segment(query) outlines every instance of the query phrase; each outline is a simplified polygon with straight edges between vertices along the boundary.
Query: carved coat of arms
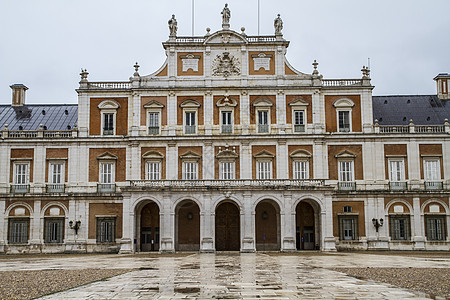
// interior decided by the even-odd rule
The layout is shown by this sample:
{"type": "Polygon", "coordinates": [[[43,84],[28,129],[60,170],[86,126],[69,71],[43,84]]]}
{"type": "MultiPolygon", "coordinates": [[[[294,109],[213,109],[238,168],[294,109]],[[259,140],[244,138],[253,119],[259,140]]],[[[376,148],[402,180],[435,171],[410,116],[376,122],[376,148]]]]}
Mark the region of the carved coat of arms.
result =
{"type": "Polygon", "coordinates": [[[221,55],[217,55],[212,64],[212,75],[215,76],[224,76],[226,77],[232,75],[240,75],[240,63],[238,59],[233,56],[228,53],[230,52],[225,52],[221,55]]]}

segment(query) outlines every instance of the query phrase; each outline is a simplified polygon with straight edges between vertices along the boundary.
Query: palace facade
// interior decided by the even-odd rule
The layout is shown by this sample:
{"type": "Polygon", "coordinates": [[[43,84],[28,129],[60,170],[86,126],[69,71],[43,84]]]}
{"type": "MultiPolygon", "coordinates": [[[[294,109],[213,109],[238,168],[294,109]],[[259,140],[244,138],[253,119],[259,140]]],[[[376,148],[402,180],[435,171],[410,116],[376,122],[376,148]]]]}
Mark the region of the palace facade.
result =
{"type": "Polygon", "coordinates": [[[434,78],[437,84],[437,95],[411,96],[373,96],[369,68],[363,67],[360,79],[326,79],[320,74],[315,60],[309,74],[298,71],[285,59],[289,42],[283,38],[281,17],[275,20],[275,36],[248,36],[243,27],[239,33],[230,29],[228,12],[224,9],[222,29],[212,34],[208,28],[204,36],[178,37],[175,15],[169,22],[170,37],[163,45],[167,58],[160,69],[149,75],[140,75],[138,63],[130,80],[121,82],[93,82],[88,80],[88,72],[82,69],[77,105],[26,105],[25,98],[27,87],[21,84],[12,85],[12,104],[0,106],[1,141],[0,146],[0,253],[79,252],[212,251],[318,250],[331,251],[348,249],[449,250],[450,210],[450,133],[449,74],[440,74],[434,78]]]}

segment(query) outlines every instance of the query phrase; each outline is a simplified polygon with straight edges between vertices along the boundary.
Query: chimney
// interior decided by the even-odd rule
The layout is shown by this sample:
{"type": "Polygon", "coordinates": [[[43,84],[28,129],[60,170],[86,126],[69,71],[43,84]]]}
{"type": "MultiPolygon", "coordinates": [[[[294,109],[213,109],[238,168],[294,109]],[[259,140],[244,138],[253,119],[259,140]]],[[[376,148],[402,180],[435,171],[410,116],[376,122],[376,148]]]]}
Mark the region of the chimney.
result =
{"type": "Polygon", "coordinates": [[[433,79],[436,81],[437,85],[437,94],[439,99],[444,100],[450,100],[449,86],[450,80],[450,74],[446,73],[440,73],[433,79]]]}
{"type": "Polygon", "coordinates": [[[14,84],[9,87],[12,89],[12,106],[23,106],[25,103],[25,98],[26,90],[28,90],[28,89],[25,85],[21,84],[14,84]]]}

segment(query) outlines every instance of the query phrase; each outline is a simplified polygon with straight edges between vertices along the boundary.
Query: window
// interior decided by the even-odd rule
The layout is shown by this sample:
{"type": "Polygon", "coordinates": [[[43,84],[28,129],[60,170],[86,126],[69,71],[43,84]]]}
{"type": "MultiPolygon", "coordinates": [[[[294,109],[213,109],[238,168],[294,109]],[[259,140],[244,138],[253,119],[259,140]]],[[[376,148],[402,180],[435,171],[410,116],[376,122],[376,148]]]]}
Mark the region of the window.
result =
{"type": "Polygon", "coordinates": [[[258,179],[272,179],[272,161],[268,161],[266,160],[264,161],[258,161],[257,164],[258,169],[257,170],[258,179]]]}
{"type": "Polygon", "coordinates": [[[46,243],[61,243],[63,242],[64,230],[64,218],[45,218],[44,221],[44,237],[46,243]]]}
{"type": "Polygon", "coordinates": [[[15,166],[15,178],[14,183],[17,185],[24,185],[28,184],[28,168],[29,164],[27,163],[16,163],[15,166]]]}
{"type": "Polygon", "coordinates": [[[184,129],[183,129],[185,134],[196,134],[197,132],[197,127],[198,121],[197,119],[198,115],[197,113],[201,105],[200,103],[194,100],[190,99],[183,101],[180,105],[183,111],[183,123],[184,129]]]}
{"type": "Polygon", "coordinates": [[[120,106],[116,101],[112,100],[103,100],[98,106],[101,112],[101,125],[102,135],[115,135],[116,133],[115,125],[116,123],[116,113],[120,106]]]}
{"type": "Polygon", "coordinates": [[[151,135],[155,135],[159,134],[160,130],[160,113],[158,112],[149,112],[148,115],[148,133],[151,135]]]}
{"type": "Polygon", "coordinates": [[[24,244],[28,242],[29,230],[29,218],[10,218],[9,221],[9,227],[8,242],[11,244],[24,244]]]}
{"type": "Polygon", "coordinates": [[[101,169],[100,170],[100,183],[105,184],[110,184],[114,182],[114,176],[113,171],[114,163],[110,162],[104,162],[100,164],[101,169]]]}
{"type": "Polygon", "coordinates": [[[64,164],[59,162],[54,162],[56,163],[50,163],[50,172],[49,177],[50,175],[49,181],[50,183],[55,184],[60,184],[64,183],[64,164]]]}
{"type": "Polygon", "coordinates": [[[115,242],[115,217],[97,217],[97,243],[111,243],[115,242]]]}
{"type": "Polygon", "coordinates": [[[220,179],[226,180],[230,180],[235,179],[235,171],[234,173],[235,166],[235,162],[226,161],[220,163],[220,171],[219,169],[220,175],[220,179]]]}
{"type": "Polygon", "coordinates": [[[96,157],[99,161],[99,177],[98,192],[102,192],[109,193],[115,192],[115,167],[116,161],[118,157],[110,153],[106,152],[96,157]]]}
{"type": "Polygon", "coordinates": [[[338,111],[338,120],[339,124],[338,131],[341,132],[349,132],[351,131],[350,126],[350,111],[338,111]]]}
{"type": "Polygon", "coordinates": [[[343,208],[343,212],[346,213],[351,213],[352,211],[352,206],[344,206],[343,208]]]}
{"type": "Polygon", "coordinates": [[[151,161],[146,163],[147,173],[146,179],[149,180],[160,180],[161,178],[161,163],[159,162],[151,162],[151,161]]]}
{"type": "Polygon", "coordinates": [[[104,113],[103,116],[103,135],[114,135],[114,114],[112,113],[104,113]]]}
{"type": "Polygon", "coordinates": [[[294,132],[305,132],[305,111],[303,110],[295,110],[294,113],[294,132]]]}
{"type": "Polygon", "coordinates": [[[270,113],[266,110],[258,110],[258,115],[257,113],[258,119],[258,133],[268,133],[269,131],[269,120],[268,113],[270,113]]]}
{"type": "Polygon", "coordinates": [[[446,227],[445,216],[443,215],[427,215],[425,216],[426,228],[426,232],[427,240],[445,241],[446,237],[446,227]]]}
{"type": "Polygon", "coordinates": [[[308,179],[309,177],[309,164],[307,160],[302,160],[298,161],[294,161],[294,169],[293,167],[294,173],[294,179],[308,179]]]}
{"type": "Polygon", "coordinates": [[[353,216],[341,215],[343,216],[339,216],[340,240],[358,240],[359,236],[358,235],[358,217],[357,215],[353,216]]]}
{"type": "Polygon", "coordinates": [[[394,240],[409,240],[410,238],[410,217],[408,214],[407,216],[403,215],[390,215],[389,218],[390,231],[391,239],[394,240]]]}
{"type": "Polygon", "coordinates": [[[425,181],[439,181],[441,180],[440,169],[440,160],[438,159],[427,159],[423,161],[424,171],[424,177],[425,181]]]}
{"type": "Polygon", "coordinates": [[[344,182],[352,182],[354,181],[353,162],[354,161],[339,161],[339,181],[344,182]]]}
{"type": "Polygon", "coordinates": [[[191,111],[187,111],[186,113],[185,111],[185,133],[188,134],[195,134],[196,132],[196,112],[191,111]]]}
{"type": "Polygon", "coordinates": [[[224,133],[232,133],[233,131],[233,127],[232,112],[230,111],[222,111],[221,114],[221,132],[224,133]]]}
{"type": "Polygon", "coordinates": [[[183,166],[184,170],[183,172],[184,180],[197,180],[198,178],[198,163],[196,162],[184,162],[183,166]]]}
{"type": "Polygon", "coordinates": [[[403,159],[399,160],[389,160],[390,177],[390,181],[397,182],[405,181],[404,180],[404,163],[403,159]]]}

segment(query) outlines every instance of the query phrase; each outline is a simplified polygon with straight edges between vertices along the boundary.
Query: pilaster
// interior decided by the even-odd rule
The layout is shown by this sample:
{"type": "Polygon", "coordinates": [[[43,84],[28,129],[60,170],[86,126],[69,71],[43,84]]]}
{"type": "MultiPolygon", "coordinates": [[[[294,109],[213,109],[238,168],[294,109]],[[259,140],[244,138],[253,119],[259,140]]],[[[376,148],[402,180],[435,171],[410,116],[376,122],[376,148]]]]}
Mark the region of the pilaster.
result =
{"type": "Polygon", "coordinates": [[[168,94],[167,109],[168,127],[169,131],[168,135],[171,136],[175,136],[176,134],[177,120],[177,101],[175,92],[171,91],[168,94]]]}
{"type": "Polygon", "coordinates": [[[286,105],[285,94],[283,90],[279,90],[277,93],[276,98],[276,120],[272,120],[271,122],[275,124],[276,122],[279,134],[283,134],[285,133],[286,119],[286,105]]]}
{"type": "Polygon", "coordinates": [[[178,179],[178,160],[176,142],[172,141],[171,140],[168,144],[167,157],[166,161],[166,165],[168,172],[166,172],[166,176],[168,180],[174,180],[178,179]]]}
{"type": "Polygon", "coordinates": [[[243,135],[247,135],[249,134],[250,124],[250,101],[249,96],[247,91],[243,91],[241,92],[240,103],[240,121],[242,128],[242,133],[243,135]]]}
{"type": "Polygon", "coordinates": [[[211,211],[212,195],[209,191],[203,194],[203,211],[200,212],[200,238],[201,242],[200,249],[201,252],[215,252],[214,246],[214,242],[213,233],[214,224],[212,218],[211,211]]]}
{"type": "Polygon", "coordinates": [[[288,165],[288,148],[286,144],[286,140],[282,139],[281,139],[279,140],[278,141],[278,146],[276,159],[277,167],[277,179],[287,179],[289,178],[288,165]]]}
{"type": "Polygon", "coordinates": [[[245,140],[241,142],[240,153],[240,175],[241,179],[251,179],[252,177],[252,165],[251,148],[249,142],[250,141],[245,140]]]}
{"type": "Polygon", "coordinates": [[[292,251],[296,250],[295,237],[295,207],[293,207],[292,198],[292,191],[286,191],[283,193],[284,201],[284,207],[281,208],[282,212],[280,216],[281,220],[281,236],[282,242],[281,247],[281,251],[292,251]]]}
{"type": "Polygon", "coordinates": [[[211,91],[207,91],[205,94],[205,98],[204,105],[203,110],[204,108],[204,119],[205,131],[205,135],[212,135],[213,119],[213,96],[211,91]]]}
{"type": "Polygon", "coordinates": [[[211,141],[206,141],[204,142],[203,155],[203,165],[202,163],[203,171],[203,179],[214,179],[214,150],[211,141]]]}
{"type": "Polygon", "coordinates": [[[249,191],[244,191],[243,196],[243,213],[241,210],[241,235],[243,238],[241,242],[241,252],[256,252],[255,235],[255,225],[254,221],[255,217],[255,213],[252,209],[252,193],[249,191]]]}
{"type": "Polygon", "coordinates": [[[413,200],[413,209],[414,213],[413,215],[414,219],[410,221],[412,222],[411,226],[412,226],[414,231],[412,233],[414,236],[413,240],[414,242],[414,250],[425,250],[425,239],[422,224],[422,218],[420,206],[420,198],[418,197],[414,197],[413,200]]]}

